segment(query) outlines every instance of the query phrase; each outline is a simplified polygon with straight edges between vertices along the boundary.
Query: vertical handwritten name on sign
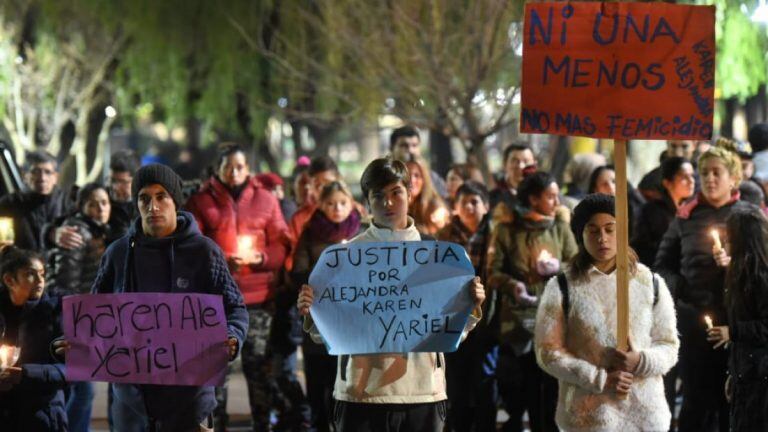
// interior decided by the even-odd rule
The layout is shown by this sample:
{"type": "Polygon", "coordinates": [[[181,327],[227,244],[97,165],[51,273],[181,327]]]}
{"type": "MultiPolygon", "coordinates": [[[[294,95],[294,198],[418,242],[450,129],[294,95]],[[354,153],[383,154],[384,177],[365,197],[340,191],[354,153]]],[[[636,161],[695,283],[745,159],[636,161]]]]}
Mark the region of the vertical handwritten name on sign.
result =
{"type": "Polygon", "coordinates": [[[63,299],[64,335],[72,346],[66,357],[68,379],[72,381],[104,381],[122,383],[184,385],[218,385],[223,379],[227,364],[226,323],[221,296],[198,294],[124,293],[68,296],[63,299]]]}
{"type": "Polygon", "coordinates": [[[316,325],[328,344],[331,354],[356,354],[386,352],[447,351],[455,350],[472,306],[467,289],[467,283],[474,275],[474,270],[465,251],[460,245],[446,242],[404,242],[400,243],[353,243],[329,247],[323,252],[310,277],[315,297],[311,312],[316,325]]]}
{"type": "Polygon", "coordinates": [[[530,3],[526,5],[523,56],[522,102],[520,123],[522,132],[624,139],[711,139],[714,107],[715,67],[714,6],[688,6],[663,3],[614,3],[568,2],[564,3],[530,3]]]}

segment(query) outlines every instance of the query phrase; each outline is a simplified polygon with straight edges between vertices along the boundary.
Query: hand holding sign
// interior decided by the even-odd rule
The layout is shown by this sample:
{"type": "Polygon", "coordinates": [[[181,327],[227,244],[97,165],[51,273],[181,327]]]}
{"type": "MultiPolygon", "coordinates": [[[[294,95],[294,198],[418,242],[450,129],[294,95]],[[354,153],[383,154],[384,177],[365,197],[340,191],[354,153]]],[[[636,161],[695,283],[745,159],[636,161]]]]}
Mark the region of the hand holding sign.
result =
{"type": "Polygon", "coordinates": [[[485,298],[484,287],[474,276],[474,270],[465,251],[460,245],[446,242],[387,242],[383,243],[354,243],[331,246],[324,251],[310,277],[310,286],[303,286],[296,304],[303,315],[310,313],[318,330],[325,340],[331,354],[361,354],[395,352],[448,352],[456,350],[472,307],[481,305],[485,298]]]}
{"type": "Polygon", "coordinates": [[[138,384],[185,385],[220,385],[226,372],[227,360],[237,354],[238,343],[235,338],[227,338],[226,320],[221,296],[204,294],[124,293],[68,296],[63,300],[64,338],[54,343],[57,354],[66,353],[67,379],[71,381],[101,381],[138,384]]]}

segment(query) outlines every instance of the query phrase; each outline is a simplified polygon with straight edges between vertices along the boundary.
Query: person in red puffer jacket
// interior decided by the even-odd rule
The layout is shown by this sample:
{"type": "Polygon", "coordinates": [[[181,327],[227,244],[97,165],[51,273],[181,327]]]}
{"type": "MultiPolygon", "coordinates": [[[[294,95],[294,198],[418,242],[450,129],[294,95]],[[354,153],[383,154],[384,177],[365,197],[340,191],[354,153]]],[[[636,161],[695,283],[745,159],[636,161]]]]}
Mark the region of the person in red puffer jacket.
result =
{"type": "MultiPolygon", "coordinates": [[[[238,145],[228,144],[220,148],[217,164],[217,173],[204,183],[200,190],[188,200],[186,208],[194,215],[202,233],[216,242],[223,250],[233,276],[241,291],[249,313],[250,326],[242,352],[243,369],[248,385],[254,430],[268,430],[271,406],[276,381],[280,381],[280,377],[272,376],[268,372],[276,354],[270,350],[269,339],[275,312],[273,299],[279,286],[278,273],[283,266],[289,247],[286,223],[276,197],[260,184],[255,176],[251,176],[245,150],[238,145]]],[[[224,426],[226,422],[226,387],[216,390],[219,401],[216,416],[217,424],[224,426]]],[[[295,388],[300,389],[297,381],[295,388]]]]}

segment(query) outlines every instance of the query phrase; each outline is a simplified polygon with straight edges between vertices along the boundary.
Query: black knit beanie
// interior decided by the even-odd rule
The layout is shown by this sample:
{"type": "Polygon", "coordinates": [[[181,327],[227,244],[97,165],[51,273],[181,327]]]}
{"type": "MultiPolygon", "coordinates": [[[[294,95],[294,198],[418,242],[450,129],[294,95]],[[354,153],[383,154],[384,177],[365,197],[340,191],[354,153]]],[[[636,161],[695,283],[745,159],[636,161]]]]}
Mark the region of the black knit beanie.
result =
{"type": "Polygon", "coordinates": [[[583,239],[583,230],[593,215],[600,213],[604,213],[609,214],[615,217],[615,199],[613,195],[599,194],[588,194],[574,209],[571,221],[571,228],[578,243],[582,245],[583,239]]]}
{"type": "Polygon", "coordinates": [[[183,202],[182,185],[182,180],[170,167],[160,164],[152,164],[141,167],[136,173],[132,182],[132,195],[135,206],[138,202],[138,195],[140,190],[145,187],[154,184],[158,184],[165,188],[174,201],[177,210],[180,210],[183,202]]]}

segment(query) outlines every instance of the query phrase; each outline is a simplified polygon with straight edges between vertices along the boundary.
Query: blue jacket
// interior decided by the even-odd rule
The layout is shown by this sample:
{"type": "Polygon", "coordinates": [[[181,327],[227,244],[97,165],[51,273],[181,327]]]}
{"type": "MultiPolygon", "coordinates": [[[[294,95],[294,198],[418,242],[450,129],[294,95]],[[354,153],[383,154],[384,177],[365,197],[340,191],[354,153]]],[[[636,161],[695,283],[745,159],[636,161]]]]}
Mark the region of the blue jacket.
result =
{"type": "MultiPolygon", "coordinates": [[[[177,216],[177,230],[169,237],[153,238],[143,235],[140,218],[136,219],[125,236],[114,242],[105,252],[92,289],[92,293],[152,292],[190,292],[222,295],[229,336],[236,338],[241,346],[248,330],[248,314],[238,287],[230,274],[222,252],[214,242],[201,234],[193,216],[189,212],[178,211],[177,216]]],[[[143,407],[150,419],[158,424],[162,430],[184,430],[201,422],[212,412],[216,405],[213,386],[171,386],[117,384],[113,386],[115,398],[133,406],[143,407]]]]}
{"type": "Polygon", "coordinates": [[[0,430],[16,432],[68,431],[67,420],[64,404],[63,387],[65,383],[64,365],[52,356],[49,349],[52,340],[61,335],[59,318],[61,309],[58,297],[49,297],[46,293],[39,301],[31,301],[20,307],[13,305],[5,288],[0,288],[0,343],[21,347],[21,355],[16,364],[22,367],[22,381],[8,391],[0,391],[0,430]]]}

